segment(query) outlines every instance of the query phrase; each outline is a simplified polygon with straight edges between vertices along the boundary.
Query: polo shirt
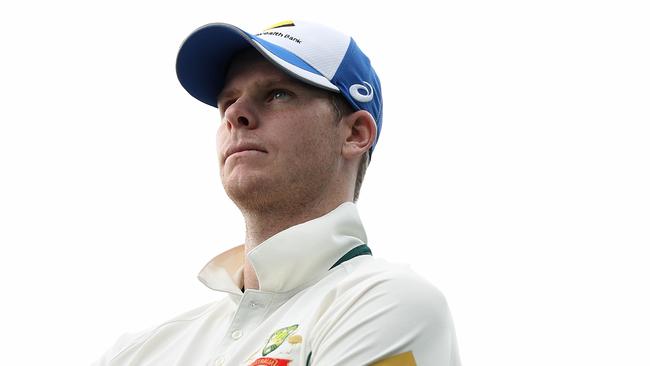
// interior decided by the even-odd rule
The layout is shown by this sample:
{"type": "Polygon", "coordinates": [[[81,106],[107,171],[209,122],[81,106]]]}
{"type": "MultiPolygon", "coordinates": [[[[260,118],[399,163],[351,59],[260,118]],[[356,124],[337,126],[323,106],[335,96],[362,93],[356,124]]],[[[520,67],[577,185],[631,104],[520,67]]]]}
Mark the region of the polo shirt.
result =
{"type": "Polygon", "coordinates": [[[213,258],[199,273],[199,279],[210,289],[225,294],[221,299],[185,313],[144,332],[122,336],[94,366],[215,366],[270,365],[309,366],[411,365],[452,366],[460,365],[453,322],[444,296],[433,286],[405,265],[391,263],[373,256],[367,245],[366,235],[354,203],[346,202],[323,216],[281,231],[247,253],[241,244],[213,258]],[[259,281],[259,289],[246,289],[242,292],[244,256],[251,262],[259,281]]]}

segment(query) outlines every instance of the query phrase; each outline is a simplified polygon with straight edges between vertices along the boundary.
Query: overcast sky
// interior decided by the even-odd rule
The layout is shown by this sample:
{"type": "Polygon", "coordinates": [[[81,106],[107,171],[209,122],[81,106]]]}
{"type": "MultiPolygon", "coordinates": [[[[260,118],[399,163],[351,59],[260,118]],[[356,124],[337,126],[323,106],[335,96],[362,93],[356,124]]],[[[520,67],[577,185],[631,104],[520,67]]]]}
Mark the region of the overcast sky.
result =
{"type": "Polygon", "coordinates": [[[0,142],[0,280],[3,291],[0,365],[87,365],[96,359],[124,332],[141,330],[223,296],[199,284],[195,276],[209,258],[243,241],[243,220],[223,191],[218,177],[215,138],[219,112],[191,98],[177,81],[174,68],[177,49],[191,31],[208,22],[228,22],[253,32],[284,19],[305,19],[328,24],[352,35],[371,60],[381,79],[384,93],[384,125],[358,204],[374,254],[394,262],[407,263],[446,294],[455,322],[464,365],[650,365],[650,265],[650,143],[650,13],[643,1],[469,1],[425,2],[330,1],[318,3],[303,1],[231,2],[203,1],[65,1],[25,1],[0,6],[1,77],[0,142]]]}

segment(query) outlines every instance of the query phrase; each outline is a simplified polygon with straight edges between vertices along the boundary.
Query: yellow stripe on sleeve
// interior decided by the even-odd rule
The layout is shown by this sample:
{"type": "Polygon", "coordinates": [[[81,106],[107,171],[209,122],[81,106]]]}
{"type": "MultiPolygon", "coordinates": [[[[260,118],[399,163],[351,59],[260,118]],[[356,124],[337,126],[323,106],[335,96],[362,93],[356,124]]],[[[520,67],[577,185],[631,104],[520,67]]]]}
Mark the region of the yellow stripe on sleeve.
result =
{"type": "Polygon", "coordinates": [[[413,355],[411,351],[405,352],[382,360],[372,364],[371,366],[417,366],[413,355]]]}

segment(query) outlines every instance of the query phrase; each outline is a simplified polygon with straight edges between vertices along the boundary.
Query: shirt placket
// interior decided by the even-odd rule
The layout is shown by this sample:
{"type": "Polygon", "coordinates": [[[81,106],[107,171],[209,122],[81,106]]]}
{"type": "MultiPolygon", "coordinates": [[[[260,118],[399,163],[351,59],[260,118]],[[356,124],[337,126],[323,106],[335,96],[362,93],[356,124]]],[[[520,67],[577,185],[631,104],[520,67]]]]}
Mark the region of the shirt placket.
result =
{"type": "Polygon", "coordinates": [[[222,366],[239,365],[235,362],[240,362],[240,360],[230,360],[228,355],[233,353],[232,351],[238,348],[239,344],[245,341],[246,337],[254,331],[264,320],[267,316],[267,313],[273,310],[275,297],[273,293],[262,292],[255,290],[247,290],[243,295],[238,305],[235,313],[217,349],[221,352],[207,365],[211,366],[222,366]]]}

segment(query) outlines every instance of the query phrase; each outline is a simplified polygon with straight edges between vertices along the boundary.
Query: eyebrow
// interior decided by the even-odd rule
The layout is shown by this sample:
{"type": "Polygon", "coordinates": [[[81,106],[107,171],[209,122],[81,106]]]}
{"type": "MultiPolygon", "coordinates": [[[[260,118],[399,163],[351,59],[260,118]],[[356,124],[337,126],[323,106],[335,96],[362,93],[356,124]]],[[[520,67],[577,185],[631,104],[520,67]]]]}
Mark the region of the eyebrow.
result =
{"type": "MultiPolygon", "coordinates": [[[[278,85],[282,86],[285,85],[295,87],[303,87],[303,83],[287,75],[282,77],[274,77],[270,79],[258,80],[254,81],[254,87],[262,89],[270,88],[270,87],[278,85]]],[[[236,88],[224,88],[221,92],[217,97],[217,104],[219,100],[226,99],[231,96],[238,93],[239,90],[236,88]]]]}

